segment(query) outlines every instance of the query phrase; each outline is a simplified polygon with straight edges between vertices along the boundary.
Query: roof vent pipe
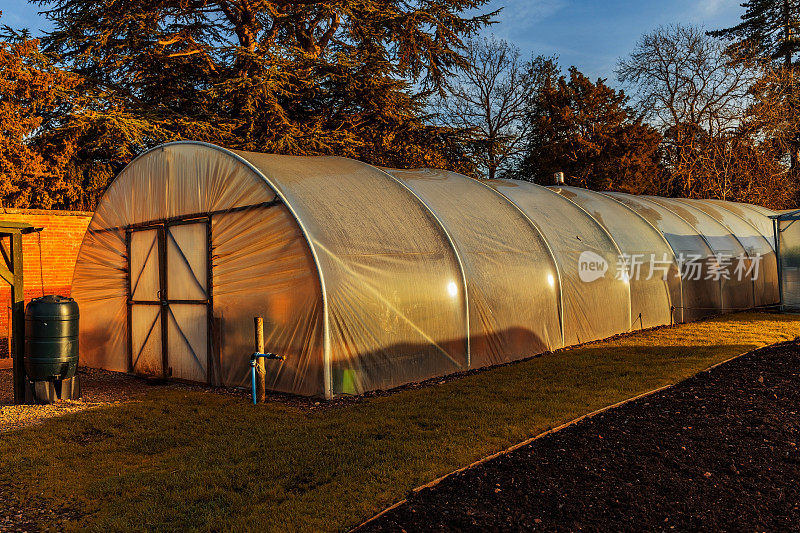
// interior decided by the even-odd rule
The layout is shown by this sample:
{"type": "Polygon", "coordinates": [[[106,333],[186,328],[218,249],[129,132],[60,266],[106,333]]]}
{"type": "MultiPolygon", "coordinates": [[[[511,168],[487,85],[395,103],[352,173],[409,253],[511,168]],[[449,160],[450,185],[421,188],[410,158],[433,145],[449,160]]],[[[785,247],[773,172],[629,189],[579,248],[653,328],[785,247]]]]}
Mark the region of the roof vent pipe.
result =
{"type": "Polygon", "coordinates": [[[554,173],[554,185],[564,185],[565,181],[564,180],[564,173],[559,171],[554,173]]]}

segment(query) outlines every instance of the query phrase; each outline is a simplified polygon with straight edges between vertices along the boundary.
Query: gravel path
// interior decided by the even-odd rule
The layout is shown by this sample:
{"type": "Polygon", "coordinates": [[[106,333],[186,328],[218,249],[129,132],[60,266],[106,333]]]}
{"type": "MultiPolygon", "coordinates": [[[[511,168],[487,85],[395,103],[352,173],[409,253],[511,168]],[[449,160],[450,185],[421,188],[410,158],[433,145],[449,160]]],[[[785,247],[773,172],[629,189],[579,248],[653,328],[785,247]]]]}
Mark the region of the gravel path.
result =
{"type": "Polygon", "coordinates": [[[13,405],[13,389],[11,368],[0,369],[0,433],[40,422],[49,418],[96,407],[130,401],[145,394],[152,389],[145,380],[124,374],[93,369],[79,368],[83,396],[78,400],[66,400],[47,405],[13,405]]]}
{"type": "Polygon", "coordinates": [[[439,484],[410,496],[407,502],[366,525],[360,531],[529,531],[533,530],[680,531],[710,530],[767,531],[797,530],[800,515],[800,344],[789,343],[759,350],[690,379],[674,387],[590,418],[462,473],[448,477],[439,484]]]}

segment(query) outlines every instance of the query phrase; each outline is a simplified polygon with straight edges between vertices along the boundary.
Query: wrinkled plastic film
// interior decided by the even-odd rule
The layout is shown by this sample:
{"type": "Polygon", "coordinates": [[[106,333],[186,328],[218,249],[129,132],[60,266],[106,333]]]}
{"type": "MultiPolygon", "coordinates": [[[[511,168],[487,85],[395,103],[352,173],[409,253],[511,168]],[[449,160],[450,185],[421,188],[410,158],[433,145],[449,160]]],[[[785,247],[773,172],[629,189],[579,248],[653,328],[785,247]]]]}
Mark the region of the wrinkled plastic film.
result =
{"type": "Polygon", "coordinates": [[[279,205],[270,208],[216,215],[212,217],[213,243],[214,318],[223,384],[245,386],[249,384],[249,355],[255,351],[254,334],[254,317],[263,317],[265,350],[285,357],[285,361],[265,360],[266,384],[270,390],[307,395],[324,396],[323,371],[322,296],[315,264],[307,243],[295,220],[285,206],[279,205]]]}
{"type": "MultiPolygon", "coordinates": [[[[145,375],[166,375],[192,381],[206,381],[209,353],[207,307],[202,304],[175,305],[167,317],[168,340],[162,339],[161,314],[157,306],[135,303],[140,300],[152,303],[160,300],[158,230],[140,227],[144,225],[162,225],[166,219],[194,217],[235,210],[245,217],[276,197],[275,193],[259,175],[225,150],[194,143],[181,143],[160,147],[139,157],[119,175],[103,198],[92,220],[78,256],[73,282],[73,295],[81,308],[81,357],[88,365],[120,371],[128,370],[130,360],[134,372],[145,375]],[[126,228],[130,230],[131,250],[131,289],[135,290],[130,315],[130,330],[127,304],[128,262],[126,247],[126,228]],[[169,345],[168,368],[164,369],[161,360],[162,341],[169,345]]],[[[208,250],[206,218],[197,223],[169,227],[165,234],[165,249],[170,300],[202,300],[208,297],[206,265],[208,250]]],[[[240,354],[227,354],[246,364],[253,349],[252,340],[249,348],[240,354]]],[[[241,374],[233,381],[221,381],[225,384],[239,384],[244,380],[241,374]]],[[[241,322],[249,321],[252,339],[252,316],[239,317],[241,322]]],[[[219,367],[219,354],[212,353],[215,367],[219,367]]]]}
{"type": "Polygon", "coordinates": [[[644,198],[626,194],[609,192],[604,194],[630,207],[660,231],[671,247],[680,267],[682,279],[682,304],[684,321],[690,321],[701,317],[720,313],[723,307],[721,283],[717,280],[706,280],[709,261],[713,261],[714,252],[692,226],[673,212],[657,203],[644,198]]]}
{"type": "Polygon", "coordinates": [[[615,267],[619,254],[619,250],[603,228],[583,210],[553,191],[527,182],[504,180],[485,181],[516,205],[536,224],[555,255],[561,278],[565,345],[571,345],[598,339],[629,331],[631,326],[629,285],[627,281],[608,274],[615,267]],[[602,260],[608,269],[607,273],[586,281],[580,276],[580,262],[586,260],[595,262],[595,258],[602,260]]]}
{"type": "Polygon", "coordinates": [[[277,187],[298,215],[319,263],[327,302],[327,313],[331,394],[355,394],[369,390],[389,388],[469,368],[467,313],[463,274],[455,251],[444,230],[425,205],[408,190],[386,173],[368,165],[347,159],[328,157],[286,157],[240,152],[277,187]]]}
{"type": "Polygon", "coordinates": [[[579,205],[604,227],[613,238],[628,263],[624,267],[629,271],[632,327],[648,328],[681,321],[681,283],[677,262],[671,249],[661,233],[628,207],[606,196],[589,190],[571,187],[550,187],[555,191],[579,205]],[[673,314],[672,305],[679,309],[673,314]]]}
{"type": "Polygon", "coordinates": [[[523,358],[562,346],[559,312],[558,274],[552,257],[541,235],[515,206],[491,188],[475,180],[451,172],[428,170],[405,171],[389,170],[393,175],[404,182],[436,213],[453,240],[466,273],[470,316],[470,331],[471,367],[476,368],[523,358]],[[476,207],[465,210],[463,204],[476,207]]]}
{"type": "Polygon", "coordinates": [[[127,354],[128,350],[127,331],[127,266],[125,236],[124,230],[94,232],[90,230],[84,237],[76,262],[71,293],[80,306],[80,333],[79,337],[81,365],[122,372],[128,371],[127,354]]]}
{"type": "Polygon", "coordinates": [[[753,205],[720,200],[707,199],[702,202],[714,205],[732,213],[746,221],[758,230],[771,246],[774,251],[775,247],[772,222],[768,217],[777,213],[775,212],[761,208],[756,209],[753,205]]]}
{"type": "Polygon", "coordinates": [[[222,211],[268,202],[275,196],[267,183],[225,150],[198,143],[174,143],[156,148],[137,158],[121,172],[104,195],[90,224],[90,228],[112,228],[176,217],[222,211]]]}
{"type": "MultiPolygon", "coordinates": [[[[129,368],[129,348],[136,357],[132,368],[136,373],[247,387],[250,355],[255,350],[253,317],[264,317],[265,349],[286,357],[285,361],[265,361],[268,390],[329,397],[385,388],[524,357],[560,346],[599,339],[634,328],[670,323],[669,304],[684,308],[686,320],[724,310],[723,293],[728,301],[746,292],[708,280],[619,279],[614,275],[620,254],[672,254],[669,271],[678,270],[678,253],[691,252],[706,258],[729,249],[753,256],[771,248],[765,232],[770,223],[761,209],[746,204],[681,202],[602,194],[566,187],[553,191],[524,182],[491,181],[483,183],[452,173],[433,171],[386,171],[347,159],[290,157],[228,151],[214,146],[186,142],[165,145],[140,156],[119,175],[99,205],[79,253],[72,291],[81,308],[82,361],[91,366],[123,371],[129,368]],[[605,263],[608,270],[595,279],[582,279],[580,262],[585,251],[591,262],[605,263]],[[159,265],[163,250],[168,288],[161,287],[159,265]],[[135,285],[128,315],[128,283],[135,285]],[[130,259],[126,247],[126,228],[130,236],[130,259]],[[209,297],[213,302],[213,315],[207,313],[209,297]]],[[[750,302],[768,302],[776,289],[776,265],[764,262],[764,275],[749,291],[750,302]]]]}
{"type": "Polygon", "coordinates": [[[754,302],[755,306],[768,306],[779,302],[776,255],[770,241],[765,238],[759,230],[744,219],[726,209],[704,200],[680,200],[701,210],[723,225],[736,239],[743,247],[749,259],[747,265],[751,273],[747,276],[753,282],[754,302]]]}
{"type": "MultiPolygon", "coordinates": [[[[739,259],[747,256],[746,251],[740,243],[725,226],[698,208],[675,199],[667,198],[647,197],[652,201],[658,203],[683,219],[704,239],[714,254],[713,263],[720,270],[708,272],[709,281],[718,280],[721,286],[722,294],[722,311],[732,311],[752,308],[755,304],[753,281],[747,277],[734,272],[739,259]]],[[[749,261],[744,260],[744,264],[750,265],[749,261]]]]}

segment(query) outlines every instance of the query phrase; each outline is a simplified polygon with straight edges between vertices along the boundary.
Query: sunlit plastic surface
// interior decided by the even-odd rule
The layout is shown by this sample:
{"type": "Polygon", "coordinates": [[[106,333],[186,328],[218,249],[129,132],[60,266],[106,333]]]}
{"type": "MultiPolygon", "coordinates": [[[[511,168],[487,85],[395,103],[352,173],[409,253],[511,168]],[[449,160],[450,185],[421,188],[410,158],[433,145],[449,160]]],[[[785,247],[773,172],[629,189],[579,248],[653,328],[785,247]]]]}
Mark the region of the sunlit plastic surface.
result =
{"type": "Polygon", "coordinates": [[[527,182],[504,180],[494,180],[486,182],[520,208],[537,226],[553,251],[561,277],[565,344],[570,345],[606,337],[631,330],[631,315],[629,281],[615,278],[613,271],[620,253],[612,239],[599,223],[578,206],[549,189],[527,182]],[[598,269],[606,268],[602,275],[598,269]],[[585,269],[581,275],[582,262],[585,269]],[[591,275],[593,270],[598,276],[591,275]]]}
{"type": "Polygon", "coordinates": [[[737,203],[728,201],[708,199],[701,201],[724,209],[743,219],[757,229],[773,248],[775,249],[774,235],[772,222],[768,217],[777,213],[763,207],[756,207],[750,204],[737,203]]]}
{"type": "Polygon", "coordinates": [[[444,230],[431,211],[406,188],[385,172],[353,160],[330,157],[291,157],[241,152],[281,193],[300,220],[319,263],[327,306],[328,348],[331,394],[355,394],[370,390],[387,388],[469,368],[467,313],[464,276],[455,251],[444,230]]]}
{"type": "Polygon", "coordinates": [[[550,188],[580,206],[608,231],[624,256],[622,268],[629,272],[630,279],[631,315],[632,327],[652,327],[681,321],[681,281],[676,260],[671,248],[661,233],[627,206],[599,193],[579,188],[562,186],[550,188]],[[672,309],[674,302],[676,310],[672,309]]]}
{"type": "Polygon", "coordinates": [[[450,172],[427,170],[408,171],[390,170],[391,174],[411,188],[437,215],[452,238],[463,265],[467,281],[470,327],[471,367],[475,368],[526,357],[562,346],[559,310],[559,295],[558,272],[552,256],[541,234],[516,207],[490,187],[470,178],[450,172]],[[472,209],[464,209],[463,205],[476,206],[472,209]]]}
{"type": "MultiPolygon", "coordinates": [[[[231,151],[202,143],[180,142],[158,147],[135,159],[116,179],[100,202],[81,247],[73,279],[73,294],[81,308],[81,359],[88,366],[225,385],[247,386],[250,354],[255,350],[253,317],[264,318],[265,350],[286,356],[284,361],[266,361],[266,387],[271,390],[326,398],[397,386],[460,371],[518,359],[567,345],[595,340],[628,331],[723,312],[735,306],[770,305],[777,299],[777,276],[767,210],[742,204],[651,199],[564,187],[553,190],[519,181],[477,181],[451,172],[386,170],[347,159],[279,156],[231,151]],[[723,251],[764,256],[764,277],[746,288],[703,277],[697,280],[677,276],[686,253],[708,259],[723,251]],[[618,263],[633,254],[666,260],[667,277],[618,275],[618,263]]],[[[786,250],[795,250],[789,236],[786,250]]]]}
{"type": "Polygon", "coordinates": [[[268,209],[221,214],[213,217],[212,230],[214,244],[213,263],[214,328],[219,355],[217,362],[222,383],[246,386],[249,379],[249,356],[254,350],[254,317],[263,317],[266,350],[286,356],[285,360],[277,364],[265,364],[268,389],[307,395],[324,395],[323,329],[323,302],[316,265],[306,240],[295,220],[285,206],[279,205],[268,209]]]}

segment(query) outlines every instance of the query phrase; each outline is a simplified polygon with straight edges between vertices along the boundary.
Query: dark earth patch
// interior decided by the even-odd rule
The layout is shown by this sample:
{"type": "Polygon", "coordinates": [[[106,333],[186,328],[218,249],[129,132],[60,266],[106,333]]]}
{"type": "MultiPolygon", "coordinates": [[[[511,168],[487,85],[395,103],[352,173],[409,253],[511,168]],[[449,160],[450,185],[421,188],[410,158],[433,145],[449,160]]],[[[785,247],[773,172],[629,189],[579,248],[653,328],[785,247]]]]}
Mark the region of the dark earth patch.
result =
{"type": "Polygon", "coordinates": [[[800,345],[796,341],[762,349],[698,375],[674,387],[592,417],[514,451],[446,479],[435,486],[410,495],[407,502],[367,524],[358,531],[482,530],[748,530],[796,530],[800,525],[800,345]]]}

